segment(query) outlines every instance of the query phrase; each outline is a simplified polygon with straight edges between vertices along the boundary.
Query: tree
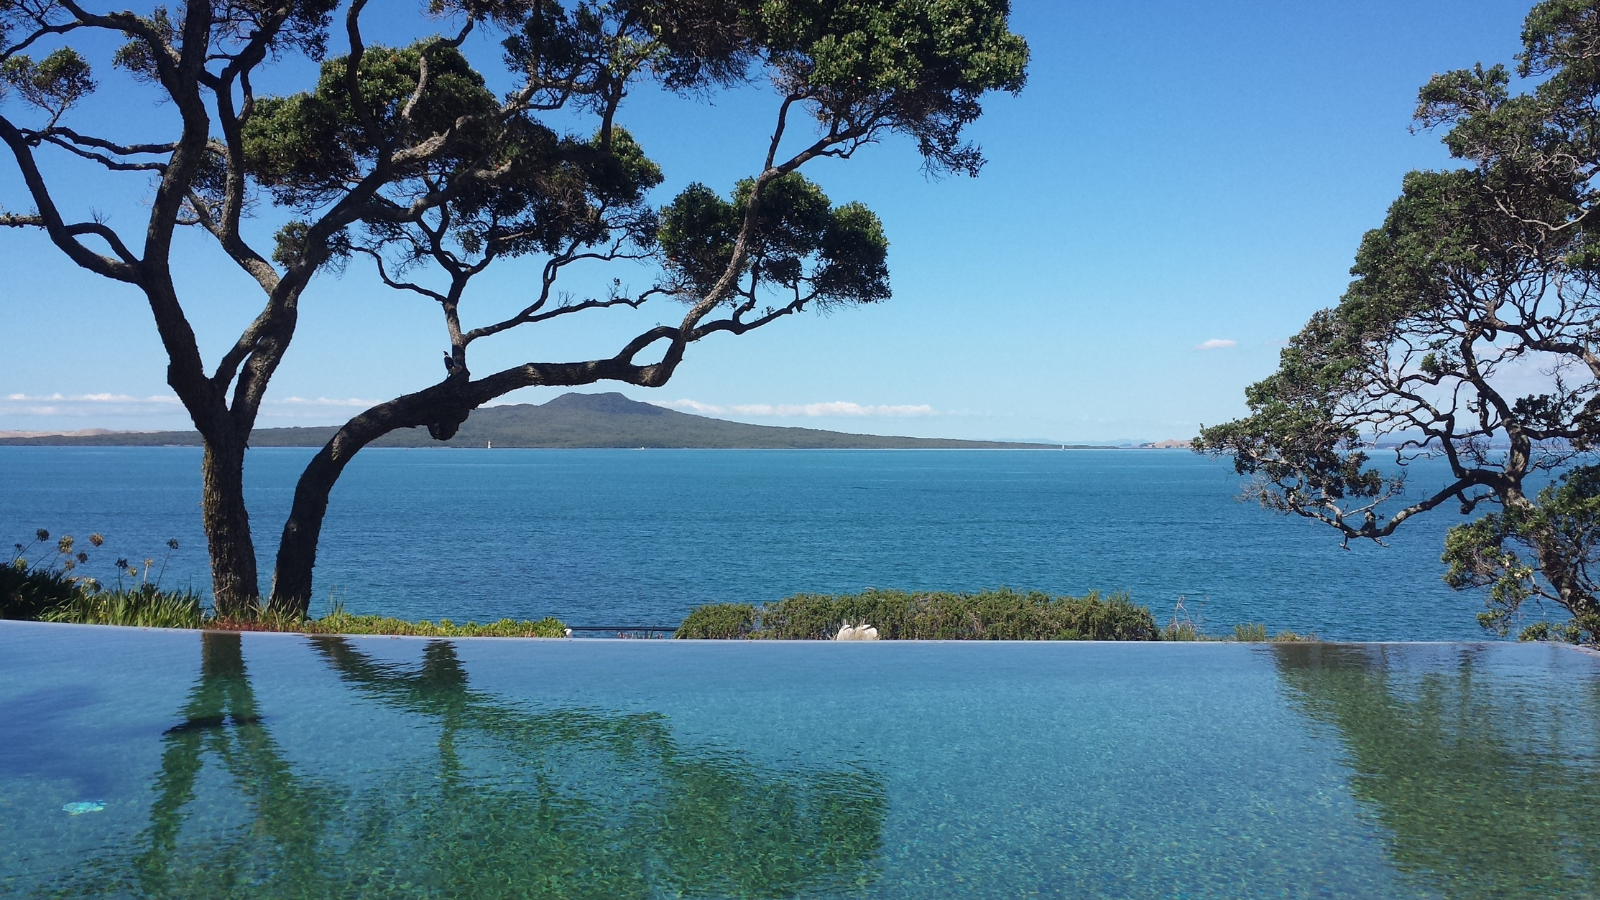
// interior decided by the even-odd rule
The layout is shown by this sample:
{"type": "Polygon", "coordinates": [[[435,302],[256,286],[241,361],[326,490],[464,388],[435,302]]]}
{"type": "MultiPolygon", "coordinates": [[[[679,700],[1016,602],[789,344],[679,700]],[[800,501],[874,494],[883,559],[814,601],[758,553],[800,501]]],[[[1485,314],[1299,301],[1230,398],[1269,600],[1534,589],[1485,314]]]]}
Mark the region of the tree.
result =
{"type": "Polygon", "coordinates": [[[255,551],[242,489],[243,456],[267,386],[293,337],[299,301],[317,271],[370,257],[382,282],[440,304],[450,344],[442,380],[365,411],[347,423],[304,472],[280,543],[272,603],[291,611],[306,609],[323,513],[334,481],[360,447],[398,427],[422,427],[445,441],[478,405],[521,387],[615,380],[649,387],[666,383],[692,343],[715,333],[741,334],[813,306],[875,302],[888,296],[885,237],[875,215],[857,203],[835,206],[797,171],[815,158],[844,158],[894,132],[913,138],[931,171],[976,174],[983,157],[963,136],[989,90],[1021,90],[1028,47],[1009,30],[1006,0],[692,0],[572,0],[430,0],[426,10],[455,24],[455,32],[398,48],[367,46],[361,34],[366,0],[343,5],[345,55],[326,57],[337,0],[211,0],[168,12],[94,14],[70,0],[0,0],[0,68],[12,99],[32,109],[32,126],[0,114],[0,137],[12,153],[33,211],[0,214],[0,225],[41,230],[74,264],[145,293],[169,358],[168,379],[204,439],[203,510],[218,611],[245,615],[260,603],[255,551]],[[624,97],[647,79],[677,92],[703,92],[762,75],[777,94],[776,123],[766,158],[727,200],[697,184],[659,211],[648,200],[662,173],[616,119],[624,97]],[[651,301],[681,301],[682,316],[637,335],[609,358],[567,363],[533,362],[474,378],[468,352],[475,341],[565,315],[651,301]],[[264,291],[263,310],[208,372],[173,279],[173,235],[186,226],[200,229],[264,291]],[[112,63],[177,111],[178,127],[166,141],[134,143],[83,133],[63,123],[96,85],[88,60],[69,40],[106,31],[127,40],[112,63]],[[38,158],[47,149],[156,185],[140,253],[102,221],[73,221],[59,209],[38,158]],[[537,291],[512,318],[464,328],[459,310],[469,281],[495,261],[541,259],[537,291]],[[569,300],[554,287],[562,272],[577,263],[653,264],[659,274],[645,291],[569,300]],[[265,69],[293,53],[321,61],[320,77],[309,90],[285,96],[256,96],[265,69]],[[515,88],[498,98],[467,56],[474,29],[496,29],[515,88]],[[252,245],[251,215],[282,221],[269,252],[252,245]],[[794,147],[792,120],[803,113],[815,121],[815,134],[794,147]],[[425,264],[444,273],[442,290],[407,273],[425,264]],[[551,122],[592,121],[590,134],[561,134],[551,122]],[[38,62],[29,54],[59,44],[38,62]]]}
{"type": "MultiPolygon", "coordinates": [[[[1526,21],[1517,74],[1535,86],[1513,95],[1504,65],[1438,74],[1421,89],[1417,120],[1424,127],[1447,126],[1444,142],[1464,168],[1409,173],[1383,224],[1361,240],[1349,288],[1336,308],[1320,311],[1283,351],[1277,372],[1246,390],[1248,417],[1202,430],[1195,449],[1232,458],[1239,473],[1255,477],[1250,492],[1269,508],[1325,522],[1345,538],[1381,541],[1411,517],[1450,503],[1468,516],[1481,507],[1500,510],[1452,530],[1446,546],[1447,582],[1458,589],[1491,586],[1481,624],[1506,634],[1529,597],[1551,600],[1571,614],[1565,633],[1577,640],[1600,641],[1600,604],[1588,568],[1595,551],[1597,469],[1590,463],[1600,429],[1600,294],[1596,175],[1600,168],[1600,4],[1590,0],[1550,0],[1533,8],[1526,21]],[[1424,456],[1448,462],[1450,483],[1418,491],[1407,482],[1408,464],[1424,456]],[[1398,464],[1386,471],[1368,463],[1380,451],[1398,464]],[[1559,472],[1560,484],[1535,494],[1533,490],[1559,472]]],[[[1528,637],[1550,633],[1535,623],[1528,637]]]]}

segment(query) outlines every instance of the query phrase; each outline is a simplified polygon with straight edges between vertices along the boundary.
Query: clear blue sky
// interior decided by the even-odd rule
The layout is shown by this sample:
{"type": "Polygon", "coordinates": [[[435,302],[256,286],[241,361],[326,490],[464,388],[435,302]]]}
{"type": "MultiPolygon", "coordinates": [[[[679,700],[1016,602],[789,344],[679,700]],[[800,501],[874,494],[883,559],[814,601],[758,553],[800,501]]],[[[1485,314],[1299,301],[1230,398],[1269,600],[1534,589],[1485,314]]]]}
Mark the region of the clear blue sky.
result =
{"type": "MultiPolygon", "coordinates": [[[[1243,412],[1242,388],[1273,370],[1279,347],[1313,311],[1338,300],[1360,234],[1379,223],[1406,170],[1449,165],[1436,134],[1408,131],[1417,88],[1434,72],[1512,59],[1526,4],[1518,2],[1351,2],[1336,4],[1144,2],[1093,3],[1016,0],[1014,25],[1034,51],[1028,87],[1019,98],[994,97],[974,133],[991,159],[980,179],[927,180],[905,141],[806,170],[836,201],[863,200],[881,215],[889,232],[894,299],[880,306],[791,319],[751,335],[702,341],[664,389],[591,387],[751,422],[930,436],[1102,440],[1180,437],[1243,412]]],[[[164,381],[165,360],[141,297],[76,270],[37,236],[0,232],[0,429],[162,428],[188,425],[164,381]]],[[[358,262],[343,277],[321,276],[303,298],[299,334],[272,387],[261,424],[331,424],[376,401],[435,381],[445,340],[436,308],[380,287],[358,262]]],[[[621,117],[665,170],[662,201],[693,180],[725,190],[757,166],[775,106],[768,93],[751,88],[706,103],[642,93],[621,117]]],[[[527,359],[573,359],[612,354],[625,336],[679,313],[667,306],[612,313],[474,346],[474,372],[527,359]]],[[[260,307],[260,294],[198,236],[179,255],[191,314],[211,362],[260,307]]],[[[148,191],[61,164],[67,207],[100,210],[114,226],[136,229],[148,191]]],[[[71,125],[109,116],[119,137],[155,136],[141,127],[169,115],[107,70],[102,91],[71,125]]],[[[475,288],[466,316],[515,308],[533,264],[511,264],[475,288]]],[[[28,208],[13,165],[0,163],[0,205],[28,208]]],[[[542,403],[556,391],[528,389],[506,400],[542,403]]]]}

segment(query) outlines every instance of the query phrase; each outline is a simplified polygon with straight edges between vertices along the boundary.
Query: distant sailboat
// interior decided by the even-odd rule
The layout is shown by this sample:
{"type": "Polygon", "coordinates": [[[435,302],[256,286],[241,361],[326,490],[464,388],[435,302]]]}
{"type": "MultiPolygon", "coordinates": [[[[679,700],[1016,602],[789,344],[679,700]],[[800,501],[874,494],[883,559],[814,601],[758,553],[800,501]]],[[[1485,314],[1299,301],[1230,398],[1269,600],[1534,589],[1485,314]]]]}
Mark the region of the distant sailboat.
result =
{"type": "Polygon", "coordinates": [[[492,440],[488,440],[486,445],[486,449],[488,449],[492,450],[492,440]]]}

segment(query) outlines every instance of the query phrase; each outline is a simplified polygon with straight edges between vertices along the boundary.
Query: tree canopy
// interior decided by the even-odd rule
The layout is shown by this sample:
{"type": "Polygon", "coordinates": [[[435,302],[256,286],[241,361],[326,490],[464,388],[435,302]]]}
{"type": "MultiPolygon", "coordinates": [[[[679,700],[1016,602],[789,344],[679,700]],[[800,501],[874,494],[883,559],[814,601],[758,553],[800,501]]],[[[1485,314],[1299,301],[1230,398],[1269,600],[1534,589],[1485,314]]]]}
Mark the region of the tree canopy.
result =
{"type": "MultiPolygon", "coordinates": [[[[1549,599],[1571,615],[1560,630],[1574,639],[1600,640],[1600,607],[1587,569],[1593,545],[1583,532],[1594,525],[1592,452],[1600,435],[1600,356],[1596,355],[1600,270],[1595,177],[1600,171],[1600,64],[1600,5],[1590,0],[1553,0],[1535,6],[1526,21],[1516,73],[1528,89],[1512,93],[1512,72],[1501,64],[1438,74],[1421,89],[1416,117],[1420,126],[1445,128],[1444,142],[1462,168],[1409,173],[1381,226],[1365,234],[1357,251],[1350,286],[1336,307],[1318,312],[1283,351],[1277,372],[1247,389],[1248,417],[1202,430],[1196,449],[1232,457],[1239,472],[1253,477],[1251,492],[1270,508],[1323,521],[1349,539],[1382,541],[1413,516],[1449,503],[1466,515],[1484,508],[1501,510],[1452,531],[1447,545],[1448,583],[1459,588],[1491,586],[1481,623],[1503,633],[1523,619],[1523,600],[1549,599]],[[1445,460],[1450,476],[1444,485],[1416,485],[1410,464],[1423,457],[1445,460]],[[1538,491],[1553,476],[1559,485],[1538,491]]],[[[1529,636],[1551,634],[1548,624],[1532,623],[1529,636]]]]}

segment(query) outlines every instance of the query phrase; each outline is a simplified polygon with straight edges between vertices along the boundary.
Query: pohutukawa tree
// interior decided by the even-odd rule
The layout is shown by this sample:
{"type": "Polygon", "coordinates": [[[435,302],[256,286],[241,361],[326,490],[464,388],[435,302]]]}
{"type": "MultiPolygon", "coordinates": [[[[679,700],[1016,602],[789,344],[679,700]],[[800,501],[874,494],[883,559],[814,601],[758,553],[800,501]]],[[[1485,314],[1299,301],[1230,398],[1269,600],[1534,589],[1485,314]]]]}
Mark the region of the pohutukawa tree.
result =
{"type": "Polygon", "coordinates": [[[1593,565],[1600,550],[1600,472],[1592,458],[1600,433],[1600,231],[1595,177],[1600,169],[1600,1],[1549,0],[1530,11],[1517,71],[1531,88],[1514,94],[1504,65],[1436,75],[1421,91],[1417,119],[1424,127],[1446,126],[1445,143],[1464,168],[1409,173],[1383,224],[1363,237],[1352,271],[1355,278],[1337,307],[1319,312],[1283,351],[1278,372],[1247,390],[1249,417],[1202,430],[1197,450],[1232,457],[1239,472],[1255,477],[1251,490],[1267,507],[1325,522],[1345,538],[1382,541],[1413,516],[1444,506],[1485,516],[1452,528],[1445,547],[1446,581],[1456,589],[1487,588],[1482,624],[1505,635],[1520,622],[1528,600],[1551,602],[1570,614],[1555,626],[1543,620],[1526,625],[1524,637],[1559,636],[1591,642],[1600,641],[1600,605],[1593,565]],[[1409,464],[1424,456],[1448,464],[1446,484],[1421,486],[1407,479],[1409,464]],[[1384,469],[1371,464],[1379,452],[1397,463],[1384,469]]]}
{"type": "Polygon", "coordinates": [[[270,603],[289,612],[306,610],[323,516],[335,481],[358,450],[394,429],[420,427],[447,441],[477,406],[525,386],[578,386],[604,380],[658,387],[670,378],[690,344],[712,335],[745,333],[810,308],[878,302],[889,297],[886,238],[875,214],[858,203],[833,204],[799,169],[816,159],[845,159],[895,133],[913,140],[931,172],[978,173],[983,156],[963,137],[987,92],[1021,90],[1027,45],[1009,30],[1007,0],[431,0],[421,9],[449,31],[404,47],[367,46],[362,30],[367,0],[217,0],[132,12],[96,13],[71,0],[0,0],[0,128],[31,210],[0,213],[0,226],[42,230],[71,263],[144,293],[169,358],[168,380],[204,439],[204,516],[217,610],[237,616],[260,605],[256,555],[241,487],[244,455],[264,394],[294,335],[299,304],[315,274],[331,265],[362,272],[441,309],[447,348],[442,374],[437,359],[418,361],[425,387],[368,409],[344,425],[303,472],[280,543],[270,603]],[[772,86],[773,112],[769,148],[725,193],[695,184],[659,209],[651,201],[663,173],[618,120],[623,100],[643,83],[695,95],[756,80],[772,86]],[[208,370],[174,279],[174,237],[182,229],[199,229],[261,288],[262,311],[208,370]],[[625,339],[610,357],[473,372],[472,349],[481,342],[570,315],[672,303],[671,320],[625,339]],[[171,133],[128,137],[103,133],[75,120],[74,107],[98,87],[83,40],[100,32],[122,41],[109,66],[177,112],[171,133]],[[127,175],[131,191],[150,198],[142,235],[125,236],[94,216],[73,216],[57,204],[45,153],[127,175]],[[472,279],[494,265],[526,265],[532,286],[515,315],[479,320],[463,314],[472,279]],[[648,266],[648,287],[581,297],[557,285],[575,267],[648,266]],[[257,96],[272,67],[296,55],[321,61],[320,77],[300,94],[257,96]],[[491,54],[513,85],[498,95],[473,61],[473,31],[493,31],[501,40],[491,54]],[[252,222],[279,225],[269,247],[258,246],[252,222]]]}

